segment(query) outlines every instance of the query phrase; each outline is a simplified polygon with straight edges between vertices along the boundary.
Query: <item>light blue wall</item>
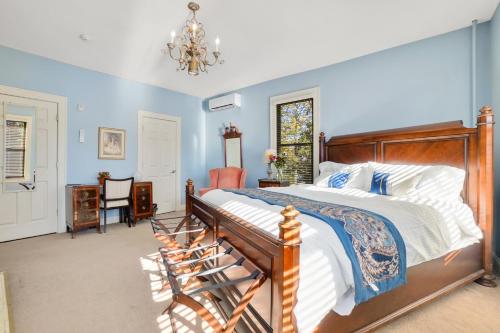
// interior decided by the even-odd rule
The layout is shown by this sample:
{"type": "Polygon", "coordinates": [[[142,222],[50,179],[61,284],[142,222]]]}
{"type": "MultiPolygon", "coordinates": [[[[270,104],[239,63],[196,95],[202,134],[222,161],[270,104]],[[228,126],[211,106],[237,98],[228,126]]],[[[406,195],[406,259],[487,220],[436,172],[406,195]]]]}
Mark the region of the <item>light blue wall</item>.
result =
{"type": "Polygon", "coordinates": [[[108,170],[113,177],[124,177],[133,176],[137,167],[137,111],[142,110],[182,117],[182,164],[181,176],[182,182],[188,177],[192,177],[197,184],[205,183],[205,113],[201,108],[201,99],[191,96],[152,86],[122,79],[109,75],[65,64],[45,58],[0,46],[0,84],[59,95],[68,97],[68,183],[96,183],[97,171],[108,170]],[[98,127],[111,127],[125,129],[127,133],[126,160],[98,160],[98,127]],[[86,129],[86,143],[79,143],[78,129],[86,129]],[[86,110],[82,112],[76,111],[76,104],[84,105],[86,110]]]}
{"type": "MultiPolygon", "coordinates": [[[[398,47],[330,66],[266,82],[238,90],[242,97],[242,109],[207,113],[207,168],[223,166],[223,147],[220,134],[223,123],[231,121],[238,125],[243,134],[243,147],[244,165],[248,170],[247,185],[256,187],[258,178],[266,175],[262,159],[263,151],[269,147],[269,97],[319,85],[321,92],[321,117],[320,128],[329,136],[350,133],[462,119],[467,126],[471,124],[471,28],[460,30],[398,47]]],[[[489,73],[490,56],[489,47],[489,23],[478,25],[478,106],[489,102],[491,97],[489,73]]]]}
{"type": "Polygon", "coordinates": [[[493,108],[496,114],[496,119],[497,125],[495,131],[495,187],[496,209],[495,213],[496,219],[496,253],[500,258],[500,129],[498,125],[500,122],[500,5],[499,5],[491,22],[491,82],[492,102],[493,108]]]}

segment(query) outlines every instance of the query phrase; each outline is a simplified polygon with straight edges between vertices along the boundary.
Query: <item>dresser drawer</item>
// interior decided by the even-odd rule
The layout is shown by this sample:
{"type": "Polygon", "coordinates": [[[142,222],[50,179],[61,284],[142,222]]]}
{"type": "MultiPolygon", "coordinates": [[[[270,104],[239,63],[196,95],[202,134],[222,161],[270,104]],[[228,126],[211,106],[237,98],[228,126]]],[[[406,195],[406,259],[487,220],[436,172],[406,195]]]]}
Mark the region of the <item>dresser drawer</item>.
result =
{"type": "Polygon", "coordinates": [[[78,209],[80,210],[75,210],[73,223],[76,225],[77,224],[82,224],[91,223],[95,222],[98,218],[99,214],[98,213],[95,209],[78,209]]]}
{"type": "Polygon", "coordinates": [[[135,188],[135,194],[139,196],[141,195],[145,195],[149,196],[149,195],[151,191],[151,185],[147,184],[143,185],[142,184],[140,185],[136,185],[135,188]]]}
{"type": "Polygon", "coordinates": [[[143,202],[141,203],[137,202],[136,211],[137,209],[137,214],[146,214],[151,212],[151,206],[149,202],[149,201],[147,202],[143,202]]]}

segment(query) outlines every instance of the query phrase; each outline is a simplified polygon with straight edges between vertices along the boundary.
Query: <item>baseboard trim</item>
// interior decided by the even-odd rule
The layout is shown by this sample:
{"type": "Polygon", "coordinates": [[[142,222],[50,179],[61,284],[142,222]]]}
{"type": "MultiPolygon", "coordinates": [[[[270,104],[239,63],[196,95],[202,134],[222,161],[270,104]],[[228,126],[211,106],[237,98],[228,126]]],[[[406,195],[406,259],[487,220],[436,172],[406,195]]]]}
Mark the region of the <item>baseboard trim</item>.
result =
{"type": "Polygon", "coordinates": [[[4,333],[8,333],[13,332],[13,324],[10,318],[10,312],[7,292],[6,273],[0,271],[0,332],[4,333]]]}
{"type": "Polygon", "coordinates": [[[494,272],[498,275],[500,275],[500,257],[498,257],[495,253],[493,256],[493,268],[494,272]]]}

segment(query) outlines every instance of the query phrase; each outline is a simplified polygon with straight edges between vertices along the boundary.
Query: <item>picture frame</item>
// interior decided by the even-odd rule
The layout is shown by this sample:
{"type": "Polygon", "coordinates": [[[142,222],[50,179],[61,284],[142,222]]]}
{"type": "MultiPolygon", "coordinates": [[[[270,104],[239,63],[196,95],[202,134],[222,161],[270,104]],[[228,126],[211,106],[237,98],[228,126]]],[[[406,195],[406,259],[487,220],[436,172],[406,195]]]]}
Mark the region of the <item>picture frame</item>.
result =
{"type": "Polygon", "coordinates": [[[98,159],[119,160],[125,160],[126,154],[126,130],[113,128],[99,127],[98,136],[98,159]]]}

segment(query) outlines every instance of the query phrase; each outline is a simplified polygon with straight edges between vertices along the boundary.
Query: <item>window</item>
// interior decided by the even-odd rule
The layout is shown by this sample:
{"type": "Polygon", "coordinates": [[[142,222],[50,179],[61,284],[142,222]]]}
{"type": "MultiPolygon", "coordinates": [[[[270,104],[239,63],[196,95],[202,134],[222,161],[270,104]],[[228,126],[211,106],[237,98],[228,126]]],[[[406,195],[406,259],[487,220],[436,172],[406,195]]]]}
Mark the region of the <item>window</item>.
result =
{"type": "Polygon", "coordinates": [[[318,168],[319,162],[319,116],[320,100],[319,87],[294,92],[283,95],[271,97],[270,102],[270,137],[271,148],[275,149],[278,153],[285,155],[286,165],[283,171],[283,177],[292,184],[301,183],[312,183],[314,178],[319,172],[318,168]]]}
{"type": "Polygon", "coordinates": [[[286,180],[293,184],[302,182],[309,183],[313,183],[313,144],[314,140],[313,133],[313,98],[299,100],[276,105],[277,125],[277,153],[285,156],[286,162],[286,166],[283,173],[286,180]]]}
{"type": "Polygon", "coordinates": [[[28,145],[30,126],[29,121],[17,119],[23,117],[12,117],[11,119],[7,118],[5,124],[5,179],[12,180],[25,179],[27,175],[27,170],[29,170],[29,149],[28,145]]]}

